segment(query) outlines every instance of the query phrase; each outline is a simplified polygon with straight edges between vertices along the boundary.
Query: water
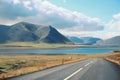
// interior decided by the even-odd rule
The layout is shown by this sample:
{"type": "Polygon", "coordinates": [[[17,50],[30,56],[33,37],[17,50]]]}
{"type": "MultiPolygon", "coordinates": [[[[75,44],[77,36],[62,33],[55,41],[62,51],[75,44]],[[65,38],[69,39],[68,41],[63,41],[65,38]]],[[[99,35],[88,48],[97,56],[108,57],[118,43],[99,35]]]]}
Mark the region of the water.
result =
{"type": "Polygon", "coordinates": [[[22,50],[10,49],[4,50],[6,49],[2,50],[1,48],[0,53],[2,54],[6,54],[7,53],[12,54],[10,53],[22,54],[29,53],[29,54],[33,53],[40,54],[97,54],[110,53],[114,51],[111,49],[105,49],[91,48],[62,48],[60,49],[36,49],[38,50],[34,49],[26,49],[22,50]]]}

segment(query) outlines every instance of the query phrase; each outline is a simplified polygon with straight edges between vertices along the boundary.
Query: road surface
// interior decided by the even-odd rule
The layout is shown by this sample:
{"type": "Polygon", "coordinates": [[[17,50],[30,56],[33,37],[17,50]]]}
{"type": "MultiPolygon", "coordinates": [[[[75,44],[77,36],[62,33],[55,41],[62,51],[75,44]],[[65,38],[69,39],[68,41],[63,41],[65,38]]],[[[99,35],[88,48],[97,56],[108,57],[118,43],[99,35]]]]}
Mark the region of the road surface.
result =
{"type": "Polygon", "coordinates": [[[9,79],[6,80],[120,80],[120,67],[117,65],[113,63],[99,58],[100,59],[96,59],[98,58],[92,59],[93,58],[85,60],[82,61],[69,64],[59,66],[44,70],[36,72],[29,74],[24,75],[9,79]]]}

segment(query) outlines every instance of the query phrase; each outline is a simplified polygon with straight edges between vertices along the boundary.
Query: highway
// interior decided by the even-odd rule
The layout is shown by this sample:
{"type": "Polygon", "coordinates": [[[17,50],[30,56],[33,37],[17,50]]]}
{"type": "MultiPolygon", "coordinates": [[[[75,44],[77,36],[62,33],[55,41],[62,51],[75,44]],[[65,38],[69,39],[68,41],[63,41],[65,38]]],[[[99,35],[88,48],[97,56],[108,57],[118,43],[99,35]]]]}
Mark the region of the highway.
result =
{"type": "Polygon", "coordinates": [[[5,79],[8,80],[120,80],[120,66],[117,65],[113,63],[103,59],[99,58],[94,58],[92,59],[93,58],[85,60],[78,62],[72,63],[59,66],[51,68],[36,72],[20,76],[9,79],[5,79]]]}

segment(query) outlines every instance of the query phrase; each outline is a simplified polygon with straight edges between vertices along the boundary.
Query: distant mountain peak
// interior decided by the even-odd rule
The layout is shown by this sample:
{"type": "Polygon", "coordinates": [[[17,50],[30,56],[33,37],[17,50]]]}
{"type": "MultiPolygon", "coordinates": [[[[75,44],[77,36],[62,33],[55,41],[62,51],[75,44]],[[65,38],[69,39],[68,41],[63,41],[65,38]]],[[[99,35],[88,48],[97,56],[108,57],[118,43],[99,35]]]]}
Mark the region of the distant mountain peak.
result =
{"type": "Polygon", "coordinates": [[[34,23],[30,23],[28,22],[23,21],[21,22],[16,23],[13,25],[18,24],[32,24],[34,23]]]}
{"type": "Polygon", "coordinates": [[[95,44],[100,45],[119,45],[120,47],[120,36],[116,36],[102,41],[99,41],[95,44]]]}
{"type": "Polygon", "coordinates": [[[90,44],[88,45],[94,44],[98,41],[102,39],[98,38],[92,37],[79,37],[81,38],[75,37],[68,37],[70,40],[76,43],[83,44],[90,44]]]}

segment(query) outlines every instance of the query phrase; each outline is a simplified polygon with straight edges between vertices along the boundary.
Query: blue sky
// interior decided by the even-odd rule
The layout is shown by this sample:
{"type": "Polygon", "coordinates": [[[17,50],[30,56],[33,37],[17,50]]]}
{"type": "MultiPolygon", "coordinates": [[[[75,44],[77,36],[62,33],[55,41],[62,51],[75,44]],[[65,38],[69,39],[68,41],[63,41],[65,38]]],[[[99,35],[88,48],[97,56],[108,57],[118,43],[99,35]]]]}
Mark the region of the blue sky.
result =
{"type": "Polygon", "coordinates": [[[34,23],[36,24],[51,25],[54,27],[63,34],[67,36],[85,37],[90,36],[95,37],[99,37],[104,39],[109,38],[115,36],[119,36],[120,34],[120,26],[119,28],[120,22],[120,0],[0,0],[0,24],[10,25],[14,24],[18,22],[24,21],[34,23]]]}
{"type": "Polygon", "coordinates": [[[95,17],[99,18],[104,21],[105,21],[105,22],[110,20],[114,14],[116,14],[120,12],[120,7],[119,9],[120,5],[120,0],[49,0],[50,2],[58,6],[68,9],[73,11],[77,11],[82,13],[86,15],[91,17],[95,17]]]}

